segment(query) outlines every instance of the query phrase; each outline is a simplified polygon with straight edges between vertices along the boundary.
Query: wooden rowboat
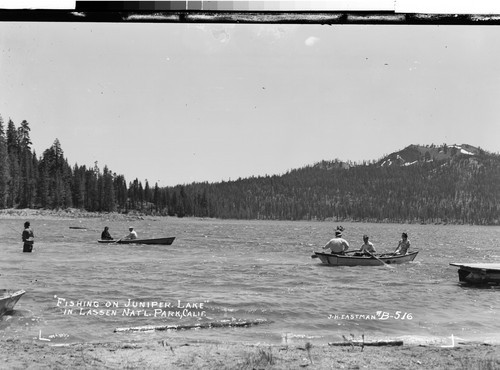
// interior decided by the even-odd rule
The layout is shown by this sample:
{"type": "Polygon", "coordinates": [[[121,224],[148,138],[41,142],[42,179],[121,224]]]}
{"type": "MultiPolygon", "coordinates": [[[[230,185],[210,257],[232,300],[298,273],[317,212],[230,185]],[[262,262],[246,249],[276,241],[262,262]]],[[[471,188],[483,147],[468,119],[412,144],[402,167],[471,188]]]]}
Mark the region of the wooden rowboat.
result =
{"type": "Polygon", "coordinates": [[[500,263],[449,263],[453,266],[459,267],[458,274],[460,283],[466,283],[476,285],[500,285],[500,263]]]}
{"type": "Polygon", "coordinates": [[[398,264],[410,262],[414,260],[418,253],[418,250],[404,255],[382,254],[376,256],[377,258],[370,256],[341,255],[328,253],[316,252],[310,257],[315,258],[319,258],[323,264],[335,266],[381,266],[384,264],[398,264]]]}
{"type": "Polygon", "coordinates": [[[171,245],[176,237],[164,237],[166,238],[144,239],[129,239],[107,240],[98,240],[98,243],[115,244],[146,244],[167,245],[171,245]]]}
{"type": "Polygon", "coordinates": [[[26,292],[23,290],[15,291],[4,289],[0,289],[0,317],[4,315],[6,313],[13,311],[15,305],[18,301],[26,292]]]}

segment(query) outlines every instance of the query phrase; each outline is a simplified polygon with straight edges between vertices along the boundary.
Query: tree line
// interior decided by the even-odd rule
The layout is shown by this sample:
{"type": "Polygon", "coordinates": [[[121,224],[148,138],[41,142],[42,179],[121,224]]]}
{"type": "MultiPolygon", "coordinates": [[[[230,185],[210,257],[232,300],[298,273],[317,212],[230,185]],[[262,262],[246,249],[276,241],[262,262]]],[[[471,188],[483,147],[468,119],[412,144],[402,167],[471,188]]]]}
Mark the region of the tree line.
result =
{"type": "Polygon", "coordinates": [[[55,139],[54,144],[38,157],[32,147],[29,122],[23,120],[18,128],[10,118],[6,126],[0,115],[0,209],[11,208],[31,208],[60,209],[75,208],[95,212],[127,212],[131,210],[154,210],[153,203],[158,205],[162,203],[158,186],[151,189],[146,179],[145,186],[137,179],[127,185],[125,177],[114,173],[106,166],[101,170],[96,161],[93,166],[77,165],[71,166],[65,156],[59,140],[55,139]]]}
{"type": "Polygon", "coordinates": [[[0,208],[35,208],[56,209],[75,208],[96,212],[124,212],[137,211],[146,214],[158,215],[246,219],[301,220],[319,220],[387,222],[452,223],[490,225],[500,225],[500,156],[480,150],[477,155],[461,155],[455,151],[450,158],[434,160],[425,152],[417,162],[410,166],[381,166],[382,160],[359,164],[337,161],[326,161],[290,171],[282,175],[262,176],[215,183],[201,182],[160,188],[157,183],[152,188],[146,179],[144,184],[137,179],[127,184],[124,176],[114,173],[106,166],[101,170],[96,162],[93,166],[77,165],[70,166],[58,139],[38,157],[32,148],[29,123],[23,120],[18,128],[9,118],[6,128],[0,115],[0,208]]]}

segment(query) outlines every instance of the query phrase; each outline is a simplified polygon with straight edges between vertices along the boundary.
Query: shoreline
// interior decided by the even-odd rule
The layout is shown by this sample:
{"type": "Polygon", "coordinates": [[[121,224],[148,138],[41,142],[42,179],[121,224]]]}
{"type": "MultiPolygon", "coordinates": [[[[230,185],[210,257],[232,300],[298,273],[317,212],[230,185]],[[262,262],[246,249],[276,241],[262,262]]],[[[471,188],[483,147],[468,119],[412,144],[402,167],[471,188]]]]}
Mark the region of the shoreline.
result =
{"type": "Polygon", "coordinates": [[[61,219],[101,219],[107,221],[126,221],[149,220],[154,220],[172,218],[180,218],[206,220],[221,220],[244,221],[269,221],[298,222],[303,221],[314,222],[347,223],[366,223],[389,224],[412,225],[463,226],[499,226],[497,225],[477,225],[460,223],[446,222],[424,223],[403,221],[399,222],[395,221],[377,220],[342,220],[336,221],[330,218],[322,220],[275,220],[253,219],[223,219],[207,217],[188,216],[182,217],[163,215],[156,215],[146,214],[139,211],[130,211],[126,214],[117,212],[93,212],[72,208],[55,210],[45,209],[35,209],[27,208],[23,209],[11,208],[0,209],[0,219],[39,219],[43,218],[56,220],[61,219]]]}
{"type": "Polygon", "coordinates": [[[0,209],[0,218],[8,219],[27,219],[25,218],[34,219],[81,219],[104,219],[108,221],[126,221],[147,220],[161,218],[166,218],[171,216],[159,216],[147,215],[137,212],[129,212],[128,214],[124,214],[116,212],[108,212],[104,213],[100,212],[92,212],[71,208],[60,210],[32,209],[15,209],[9,208],[9,209],[0,209]]]}
{"type": "Polygon", "coordinates": [[[415,345],[385,346],[333,346],[326,344],[277,345],[229,343],[186,343],[181,341],[175,342],[166,336],[164,340],[143,342],[54,344],[44,343],[37,341],[4,339],[0,340],[0,358],[6,368],[13,369],[63,368],[82,369],[239,369],[324,369],[328,368],[343,369],[477,369],[492,369],[500,367],[500,346],[481,343],[460,344],[455,346],[415,345]]]}

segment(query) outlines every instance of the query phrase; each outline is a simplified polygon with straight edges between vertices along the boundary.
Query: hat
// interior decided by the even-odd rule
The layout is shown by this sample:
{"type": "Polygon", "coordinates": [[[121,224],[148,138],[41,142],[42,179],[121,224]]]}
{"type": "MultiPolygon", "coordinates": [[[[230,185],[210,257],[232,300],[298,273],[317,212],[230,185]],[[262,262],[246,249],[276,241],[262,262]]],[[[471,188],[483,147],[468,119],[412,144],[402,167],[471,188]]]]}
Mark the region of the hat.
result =
{"type": "Polygon", "coordinates": [[[341,231],[336,231],[335,234],[335,236],[339,236],[338,237],[342,236],[342,235],[341,231]]]}
{"type": "Polygon", "coordinates": [[[133,229],[133,227],[131,226],[129,226],[129,229],[133,229]]]}

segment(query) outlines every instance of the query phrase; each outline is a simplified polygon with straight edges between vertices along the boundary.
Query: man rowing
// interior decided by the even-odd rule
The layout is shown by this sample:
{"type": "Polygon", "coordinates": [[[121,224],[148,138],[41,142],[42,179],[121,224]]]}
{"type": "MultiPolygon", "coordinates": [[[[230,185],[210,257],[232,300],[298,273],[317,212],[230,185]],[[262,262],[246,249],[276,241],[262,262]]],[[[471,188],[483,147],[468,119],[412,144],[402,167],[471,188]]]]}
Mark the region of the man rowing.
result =
{"type": "Polygon", "coordinates": [[[131,225],[129,228],[129,234],[122,239],[131,240],[137,239],[137,234],[133,227],[131,225]]]}
{"type": "Polygon", "coordinates": [[[369,239],[368,235],[365,234],[363,237],[363,245],[361,246],[359,251],[354,254],[357,256],[361,256],[366,255],[370,256],[375,253],[376,253],[376,251],[372,242],[369,241],[369,239]]]}

